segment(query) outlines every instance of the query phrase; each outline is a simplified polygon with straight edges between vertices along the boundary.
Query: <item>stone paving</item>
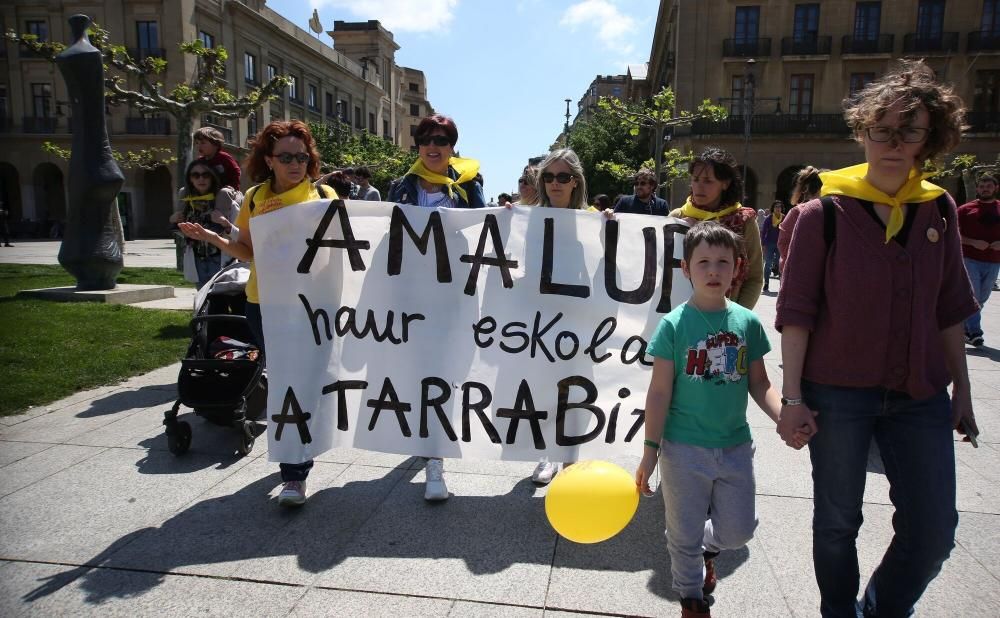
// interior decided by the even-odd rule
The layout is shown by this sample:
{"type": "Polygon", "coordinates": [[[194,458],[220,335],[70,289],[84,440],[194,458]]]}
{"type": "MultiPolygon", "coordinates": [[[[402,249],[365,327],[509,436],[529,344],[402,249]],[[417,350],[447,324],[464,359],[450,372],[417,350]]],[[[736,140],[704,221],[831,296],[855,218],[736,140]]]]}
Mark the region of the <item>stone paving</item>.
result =
{"type": "MultiPolygon", "coordinates": [[[[531,463],[447,460],[446,475],[452,499],[431,505],[422,499],[423,465],[417,458],[338,448],[320,457],[309,479],[310,502],[297,513],[277,507],[278,467],[267,460],[263,441],[247,458],[236,455],[235,432],[189,416],[195,435],[190,453],[178,459],[167,451],[161,420],[174,398],[178,363],[119,384],[87,391],[0,421],[0,615],[266,615],[539,617],[544,616],[661,616],[678,614],[664,541],[661,497],[643,499],[632,523],[613,540],[588,547],[559,539],[544,519],[544,490],[530,483],[531,463]]],[[[811,564],[811,484],[807,452],[785,448],[762,411],[748,411],[756,444],[758,532],[746,548],[720,555],[713,611],[716,616],[818,616],[818,595],[811,564]]],[[[956,443],[960,523],[954,553],[917,607],[917,616],[999,616],[1000,604],[1000,349],[988,347],[968,352],[975,406],[981,430],[980,449],[956,443]]],[[[872,470],[868,477],[859,550],[862,574],[872,572],[891,537],[889,492],[884,476],[872,470]]],[[[994,298],[984,314],[988,345],[1000,343],[1000,298],[994,298]]],[[[766,325],[773,323],[774,293],[762,297],[758,310],[766,325]]],[[[780,380],[780,349],[765,357],[773,381],[780,380]]],[[[633,470],[638,458],[622,458],[615,462],[633,470]]],[[[776,349],[778,336],[768,329],[776,349]]]]}

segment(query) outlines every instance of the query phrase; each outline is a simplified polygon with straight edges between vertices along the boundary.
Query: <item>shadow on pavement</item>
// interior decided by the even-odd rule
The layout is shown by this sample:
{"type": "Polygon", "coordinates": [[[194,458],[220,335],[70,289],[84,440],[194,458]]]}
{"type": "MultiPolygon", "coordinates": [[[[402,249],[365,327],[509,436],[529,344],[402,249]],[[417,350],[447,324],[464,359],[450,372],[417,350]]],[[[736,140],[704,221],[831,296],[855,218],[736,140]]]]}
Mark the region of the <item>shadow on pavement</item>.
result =
{"type": "Polygon", "coordinates": [[[995,362],[1000,362],[1000,350],[984,345],[980,347],[966,347],[966,351],[969,356],[974,356],[987,358],[995,362]]]}
{"type": "Polygon", "coordinates": [[[89,401],[90,407],[76,414],[76,418],[90,418],[134,410],[137,406],[148,407],[169,403],[176,398],[176,389],[174,384],[164,384],[160,385],[148,385],[136,389],[115,391],[106,396],[89,401]]]}

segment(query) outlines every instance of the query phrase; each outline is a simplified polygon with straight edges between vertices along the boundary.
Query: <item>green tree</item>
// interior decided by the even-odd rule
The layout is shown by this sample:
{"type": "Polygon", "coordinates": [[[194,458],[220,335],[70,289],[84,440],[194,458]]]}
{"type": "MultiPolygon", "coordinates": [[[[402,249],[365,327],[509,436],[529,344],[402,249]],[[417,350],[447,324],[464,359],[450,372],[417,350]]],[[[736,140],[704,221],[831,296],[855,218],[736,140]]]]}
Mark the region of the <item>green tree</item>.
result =
{"type": "MultiPolygon", "coordinates": [[[[225,118],[245,118],[264,102],[276,97],[290,82],[286,76],[275,76],[266,84],[240,97],[235,96],[227,87],[224,80],[228,52],[222,47],[206,48],[200,40],[180,44],[179,51],[197,58],[197,70],[190,80],[177,83],[168,89],[160,80],[167,67],[167,61],[158,57],[133,58],[125,46],[111,43],[109,33],[94,23],[88,30],[90,41],[103,55],[105,66],[105,83],[107,102],[112,105],[127,104],[142,113],[166,113],[174,118],[177,130],[177,178],[182,178],[191,157],[193,123],[206,113],[225,118]],[[129,78],[139,85],[134,88],[129,85],[129,78]]],[[[9,29],[4,36],[9,40],[20,44],[51,61],[66,47],[61,43],[39,41],[37,36],[32,34],[19,34],[9,29]]]]}
{"type": "Polygon", "coordinates": [[[390,182],[406,173],[417,158],[417,154],[402,149],[390,141],[365,131],[356,135],[347,124],[337,121],[330,124],[309,123],[310,130],[316,142],[324,168],[334,169],[365,166],[372,172],[372,183],[385,197],[390,182]]]}
{"type": "Polygon", "coordinates": [[[614,200],[615,194],[631,192],[630,178],[646,159],[645,148],[640,144],[639,139],[631,134],[628,126],[604,107],[597,107],[588,119],[577,122],[574,126],[569,139],[569,147],[573,149],[580,158],[588,184],[588,194],[595,195],[606,192],[614,200]]]}

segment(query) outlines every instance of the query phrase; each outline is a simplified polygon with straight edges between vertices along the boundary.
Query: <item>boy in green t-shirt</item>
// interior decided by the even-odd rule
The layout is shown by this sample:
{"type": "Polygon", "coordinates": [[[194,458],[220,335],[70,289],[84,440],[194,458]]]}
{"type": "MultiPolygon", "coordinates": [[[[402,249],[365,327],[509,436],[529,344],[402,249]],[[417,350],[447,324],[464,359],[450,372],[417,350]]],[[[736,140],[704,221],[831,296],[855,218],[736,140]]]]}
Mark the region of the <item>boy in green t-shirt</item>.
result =
{"type": "MultiPolygon", "coordinates": [[[[682,618],[711,616],[704,595],[712,592],[716,584],[713,560],[720,550],[740,548],[750,540],[757,525],[754,506],[755,488],[752,462],[754,449],[746,416],[748,394],[777,423],[781,406],[780,396],[770,384],[762,357],[771,349],[763,327],[753,312],[725,299],[739,261],[739,238],[731,231],[715,222],[703,222],[688,230],[684,240],[683,274],[690,279],[694,290],[691,299],[662,318],[646,350],[655,360],[646,400],[644,454],[636,473],[636,484],[643,493],[650,495],[649,479],[658,456],[666,514],[666,529],[674,589],[681,596],[682,618]]],[[[800,449],[810,437],[804,425],[789,445],[800,449]]]]}

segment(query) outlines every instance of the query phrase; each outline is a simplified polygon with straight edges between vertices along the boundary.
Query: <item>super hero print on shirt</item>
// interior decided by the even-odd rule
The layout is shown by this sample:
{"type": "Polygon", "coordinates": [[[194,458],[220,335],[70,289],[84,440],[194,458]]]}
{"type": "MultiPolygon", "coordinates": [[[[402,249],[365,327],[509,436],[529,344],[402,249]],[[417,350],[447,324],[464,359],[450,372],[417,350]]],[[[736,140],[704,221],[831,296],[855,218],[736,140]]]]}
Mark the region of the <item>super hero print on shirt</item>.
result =
{"type": "Polygon", "coordinates": [[[688,347],[685,374],[694,381],[714,380],[721,386],[727,382],[739,382],[749,372],[748,347],[745,339],[730,331],[722,331],[699,341],[693,346],[688,347]]]}

